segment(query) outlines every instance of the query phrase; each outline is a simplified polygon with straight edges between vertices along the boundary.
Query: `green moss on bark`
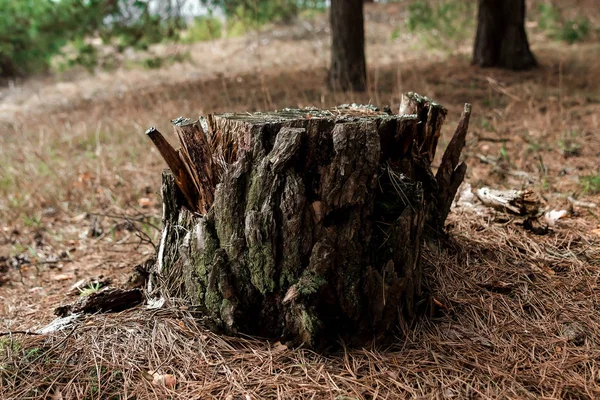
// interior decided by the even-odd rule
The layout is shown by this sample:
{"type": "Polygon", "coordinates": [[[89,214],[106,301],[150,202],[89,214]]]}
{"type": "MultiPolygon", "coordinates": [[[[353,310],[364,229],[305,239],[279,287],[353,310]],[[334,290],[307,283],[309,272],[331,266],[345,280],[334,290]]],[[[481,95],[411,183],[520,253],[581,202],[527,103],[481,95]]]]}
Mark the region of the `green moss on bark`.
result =
{"type": "Polygon", "coordinates": [[[184,210],[173,195],[164,197],[167,208],[161,254],[166,267],[159,273],[170,295],[184,295],[197,306],[211,326],[230,334],[240,332],[276,338],[318,348],[340,338],[350,344],[361,344],[375,337],[390,336],[388,330],[413,312],[415,302],[420,290],[420,249],[423,226],[437,211],[438,186],[430,168],[444,112],[428,112],[435,104],[413,105],[424,100],[413,96],[403,103],[415,115],[395,116],[369,109],[349,107],[333,111],[298,110],[269,114],[212,116],[204,126],[210,140],[222,140],[210,151],[216,151],[220,167],[212,207],[206,216],[199,217],[184,210]],[[428,129],[418,129],[419,123],[428,129]]]}

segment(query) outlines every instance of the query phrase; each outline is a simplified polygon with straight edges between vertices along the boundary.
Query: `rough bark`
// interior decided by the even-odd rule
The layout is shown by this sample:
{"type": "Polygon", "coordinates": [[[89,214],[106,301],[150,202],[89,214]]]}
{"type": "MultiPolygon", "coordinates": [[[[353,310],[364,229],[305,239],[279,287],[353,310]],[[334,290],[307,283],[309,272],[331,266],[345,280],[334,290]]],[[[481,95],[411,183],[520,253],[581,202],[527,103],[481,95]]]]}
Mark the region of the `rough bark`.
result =
{"type": "Polygon", "coordinates": [[[499,67],[517,70],[528,69],[537,65],[536,60],[530,49],[525,28],[525,15],[526,11],[525,0],[479,0],[478,23],[472,62],[482,67],[499,67]]]}
{"type": "Polygon", "coordinates": [[[164,226],[156,264],[149,283],[149,294],[185,298],[197,308],[205,323],[212,329],[230,334],[245,333],[287,341],[319,349],[341,339],[351,345],[393,337],[395,327],[414,314],[415,304],[421,294],[421,248],[426,224],[440,231],[465,169],[457,160],[464,143],[470,109],[467,107],[435,178],[430,167],[446,110],[429,99],[409,93],[403,101],[403,107],[412,114],[391,115],[369,107],[344,107],[331,110],[287,110],[264,114],[219,114],[189,125],[203,137],[205,160],[196,159],[194,165],[199,176],[210,163],[211,186],[197,189],[214,193],[213,201],[188,208],[174,175],[168,170],[163,175],[164,226]]]}
{"type": "Polygon", "coordinates": [[[331,0],[330,19],[332,35],[331,62],[331,68],[329,74],[329,81],[332,88],[344,90],[364,91],[366,87],[365,37],[364,32],[363,0],[331,0]]]}

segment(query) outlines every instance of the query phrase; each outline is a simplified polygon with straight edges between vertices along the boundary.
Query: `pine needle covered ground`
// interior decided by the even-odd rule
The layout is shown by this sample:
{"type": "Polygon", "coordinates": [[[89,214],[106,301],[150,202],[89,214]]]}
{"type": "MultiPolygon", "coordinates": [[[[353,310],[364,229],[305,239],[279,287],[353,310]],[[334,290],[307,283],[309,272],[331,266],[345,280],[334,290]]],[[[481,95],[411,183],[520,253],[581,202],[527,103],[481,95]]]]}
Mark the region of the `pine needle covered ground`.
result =
{"type": "MultiPolygon", "coordinates": [[[[46,335],[6,334],[0,337],[0,397],[9,399],[176,398],[262,399],[267,398],[364,399],[389,398],[600,398],[600,290],[600,159],[600,47],[591,41],[569,45],[534,31],[530,42],[542,67],[522,74],[469,66],[470,40],[459,43],[450,51],[423,48],[419,35],[398,35],[393,32],[406,15],[401,5],[375,5],[367,9],[368,57],[371,87],[366,94],[331,93],[325,86],[329,41],[322,18],[313,22],[314,30],[303,31],[302,25],[206,44],[188,45],[196,64],[176,64],[156,71],[126,70],[92,76],[33,79],[1,91],[0,118],[0,333],[39,328],[51,321],[53,308],[78,296],[68,289],[80,279],[103,275],[123,285],[134,267],[153,254],[160,227],[160,172],[165,165],[142,133],[151,124],[169,133],[169,120],[180,115],[192,117],[210,112],[264,110],[312,105],[325,107],[351,102],[398,106],[401,92],[414,91],[428,95],[451,109],[449,115],[459,117],[463,102],[474,104],[466,150],[469,169],[466,179],[473,188],[530,189],[541,195],[548,209],[569,211],[546,235],[535,235],[509,215],[460,201],[449,216],[450,244],[425,248],[427,299],[422,306],[429,313],[398,332],[398,342],[391,348],[341,350],[321,355],[258,339],[218,337],[197,325],[186,306],[152,311],[142,307],[119,313],[90,316],[75,328],[46,335]]],[[[447,142],[453,132],[448,127],[441,138],[447,142]]],[[[594,23],[593,6],[585,11],[594,23]]]]}

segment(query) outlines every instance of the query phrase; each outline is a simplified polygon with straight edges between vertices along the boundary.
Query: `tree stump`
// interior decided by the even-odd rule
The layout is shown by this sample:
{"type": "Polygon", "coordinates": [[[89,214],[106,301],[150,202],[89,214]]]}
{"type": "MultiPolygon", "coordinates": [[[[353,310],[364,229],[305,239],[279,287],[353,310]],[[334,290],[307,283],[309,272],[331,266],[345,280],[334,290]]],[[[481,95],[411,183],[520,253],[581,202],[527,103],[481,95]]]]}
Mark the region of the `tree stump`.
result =
{"type": "Polygon", "coordinates": [[[415,303],[421,294],[421,248],[425,235],[441,233],[450,205],[467,169],[459,159],[465,140],[470,112],[468,103],[435,176],[431,168],[446,109],[427,98],[411,93],[404,96],[399,116],[368,106],[343,106],[330,110],[309,109],[247,114],[216,114],[196,121],[181,119],[173,121],[182,146],[178,152],[171,148],[155,128],[146,132],[158,147],[171,169],[163,173],[164,226],[157,256],[148,286],[149,295],[183,298],[191,302],[208,328],[229,334],[250,334],[319,349],[341,339],[348,345],[359,345],[393,336],[394,328],[414,315],[415,303]]]}

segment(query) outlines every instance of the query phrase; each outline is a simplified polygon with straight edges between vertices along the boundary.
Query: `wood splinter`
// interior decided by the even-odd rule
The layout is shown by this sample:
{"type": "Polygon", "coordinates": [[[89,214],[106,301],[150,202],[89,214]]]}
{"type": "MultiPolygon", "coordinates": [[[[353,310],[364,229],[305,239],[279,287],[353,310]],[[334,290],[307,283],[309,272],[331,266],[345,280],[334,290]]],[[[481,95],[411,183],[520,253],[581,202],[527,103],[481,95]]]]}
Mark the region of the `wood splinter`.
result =
{"type": "Polygon", "coordinates": [[[188,171],[179,154],[168,142],[161,133],[155,127],[151,127],[144,133],[150,138],[173,173],[177,185],[184,196],[190,211],[198,212],[198,196],[199,198],[198,190],[195,186],[193,180],[188,171]]]}

